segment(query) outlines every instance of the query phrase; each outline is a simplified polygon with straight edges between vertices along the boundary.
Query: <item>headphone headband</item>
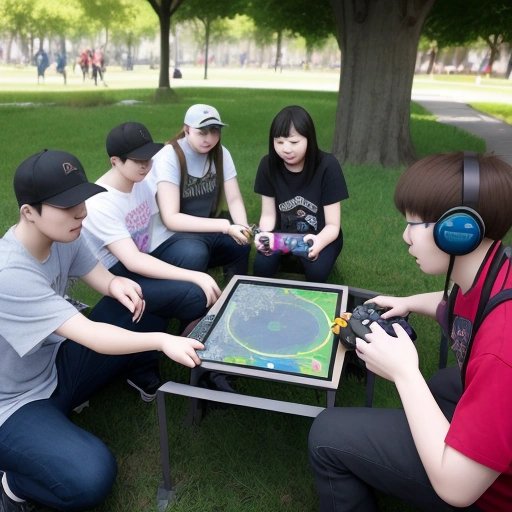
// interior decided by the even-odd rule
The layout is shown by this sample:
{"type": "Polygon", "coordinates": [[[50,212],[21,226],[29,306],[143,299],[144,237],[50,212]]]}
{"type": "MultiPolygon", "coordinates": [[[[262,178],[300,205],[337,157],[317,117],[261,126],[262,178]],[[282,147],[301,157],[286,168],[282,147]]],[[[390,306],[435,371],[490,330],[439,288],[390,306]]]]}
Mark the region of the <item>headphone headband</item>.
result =
{"type": "Polygon", "coordinates": [[[480,179],[479,163],[475,153],[465,152],[463,162],[463,182],[462,205],[477,210],[479,197],[480,179]]]}

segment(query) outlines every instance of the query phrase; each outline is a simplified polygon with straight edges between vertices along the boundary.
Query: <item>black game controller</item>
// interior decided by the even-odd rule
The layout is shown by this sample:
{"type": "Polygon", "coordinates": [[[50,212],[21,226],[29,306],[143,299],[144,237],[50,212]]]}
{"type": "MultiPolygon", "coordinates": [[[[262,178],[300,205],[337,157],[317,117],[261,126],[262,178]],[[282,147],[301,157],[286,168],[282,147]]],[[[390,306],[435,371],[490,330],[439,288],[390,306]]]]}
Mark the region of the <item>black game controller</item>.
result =
{"type": "Polygon", "coordinates": [[[416,333],[404,317],[397,316],[384,319],[380,317],[387,309],[380,307],[373,303],[368,303],[355,307],[345,326],[340,327],[340,342],[348,349],[356,349],[356,338],[360,338],[367,342],[366,335],[371,332],[370,324],[374,322],[378,323],[385,331],[390,336],[397,337],[392,324],[399,324],[406,332],[413,341],[417,339],[416,333]]]}

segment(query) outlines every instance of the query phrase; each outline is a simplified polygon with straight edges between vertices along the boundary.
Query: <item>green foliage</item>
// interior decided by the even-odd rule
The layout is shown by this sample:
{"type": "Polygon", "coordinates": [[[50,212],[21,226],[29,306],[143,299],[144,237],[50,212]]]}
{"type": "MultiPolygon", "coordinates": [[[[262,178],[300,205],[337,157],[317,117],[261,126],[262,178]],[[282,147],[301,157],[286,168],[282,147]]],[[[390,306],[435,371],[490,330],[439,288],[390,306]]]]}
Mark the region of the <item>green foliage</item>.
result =
{"type": "Polygon", "coordinates": [[[305,0],[247,0],[245,13],[253,19],[257,27],[264,33],[272,32],[287,31],[305,38],[307,47],[311,49],[320,45],[331,35],[336,31],[331,7],[328,0],[319,0],[312,2],[305,0]]]}
{"type": "Polygon", "coordinates": [[[443,1],[436,1],[425,23],[424,32],[431,40],[436,40],[440,46],[461,46],[476,41],[479,37],[486,40],[492,35],[500,36],[506,41],[512,41],[512,5],[509,0],[457,0],[443,1]]]}
{"type": "MultiPolygon", "coordinates": [[[[142,122],[148,126],[155,140],[166,140],[180,129],[185,110],[193,103],[204,102],[216,106],[229,126],[223,130],[223,142],[233,155],[250,220],[258,221],[260,200],[252,191],[255,173],[259,160],[268,150],[268,132],[272,118],[283,107],[291,103],[303,105],[315,120],[320,146],[328,150],[332,142],[337,93],[266,90],[180,88],[171,101],[156,103],[152,101],[153,90],[99,91],[84,93],[0,93],[0,104],[33,101],[34,107],[0,106],[4,136],[0,180],[0,229],[2,233],[17,220],[17,209],[12,192],[12,174],[21,160],[45,147],[70,151],[80,158],[91,181],[96,179],[109,167],[104,145],[105,134],[116,124],[130,120],[142,122]],[[142,103],[131,105],[118,103],[125,99],[139,99],[142,103]]],[[[167,403],[173,479],[178,487],[178,501],[173,509],[177,512],[267,512],[312,512],[317,510],[316,496],[307,460],[307,437],[311,420],[244,408],[211,410],[200,426],[192,427],[183,424],[189,403],[181,397],[167,397],[167,403]]],[[[402,169],[347,166],[344,170],[351,197],[341,206],[345,244],[333,281],[390,294],[403,294],[441,289],[443,280],[422,275],[400,239],[405,224],[392,203],[394,187],[402,169]]],[[[77,424],[93,432],[106,442],[118,458],[119,474],[112,495],[94,512],[156,512],[156,490],[161,479],[159,457],[156,405],[145,405],[123,382],[116,382],[91,399],[91,406],[81,414],[73,416],[77,424]]],[[[412,136],[419,154],[459,149],[482,150],[482,142],[461,132],[439,124],[419,106],[412,105],[412,136]]],[[[242,392],[274,398],[322,405],[325,397],[311,389],[240,378],[236,385],[242,392]]],[[[428,376],[436,367],[439,330],[433,321],[415,317],[411,319],[419,335],[418,347],[423,371],[428,376]]],[[[343,406],[362,405],[364,401],[364,383],[353,376],[343,377],[337,396],[337,404],[343,406]]],[[[375,397],[376,406],[397,406],[399,402],[392,384],[377,379],[375,397]]],[[[166,360],[162,367],[164,379],[187,383],[188,370],[166,360]]],[[[381,498],[381,510],[386,512],[411,511],[409,507],[388,498],[381,498]]],[[[92,305],[98,296],[80,286],[75,290],[80,298],[92,305]]]]}

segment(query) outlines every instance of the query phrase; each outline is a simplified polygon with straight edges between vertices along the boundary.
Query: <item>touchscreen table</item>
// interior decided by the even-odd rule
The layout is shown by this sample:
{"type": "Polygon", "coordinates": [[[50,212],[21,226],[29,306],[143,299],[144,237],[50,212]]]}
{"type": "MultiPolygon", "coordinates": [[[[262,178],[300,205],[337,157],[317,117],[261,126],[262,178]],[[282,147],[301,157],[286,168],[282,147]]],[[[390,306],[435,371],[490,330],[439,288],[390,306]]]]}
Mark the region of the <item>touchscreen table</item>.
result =
{"type": "Polygon", "coordinates": [[[331,331],[333,319],[346,309],[348,292],[347,286],[310,283],[298,281],[235,276],[230,282],[215,305],[189,335],[205,343],[205,350],[199,352],[202,362],[201,368],[314,386],[322,388],[337,388],[343,362],[344,349],[339,345],[331,331]]]}

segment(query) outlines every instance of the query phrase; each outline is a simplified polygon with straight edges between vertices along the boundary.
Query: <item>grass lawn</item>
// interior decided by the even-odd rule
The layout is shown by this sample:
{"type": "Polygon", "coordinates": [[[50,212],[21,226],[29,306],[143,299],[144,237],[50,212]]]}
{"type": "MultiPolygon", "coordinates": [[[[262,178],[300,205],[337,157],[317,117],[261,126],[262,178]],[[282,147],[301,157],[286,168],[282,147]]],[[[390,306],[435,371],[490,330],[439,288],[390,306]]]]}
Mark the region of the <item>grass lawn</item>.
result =
{"type": "MultiPolygon", "coordinates": [[[[166,140],[180,129],[185,110],[193,103],[208,103],[216,106],[229,126],[223,132],[223,143],[233,154],[250,221],[257,222],[259,215],[259,199],[252,191],[255,173],[259,160],[267,151],[269,125],[276,112],[287,104],[300,104],[309,110],[316,124],[320,146],[328,150],[331,145],[337,94],[333,92],[319,92],[180,87],[172,103],[156,103],[152,101],[153,90],[99,90],[91,92],[0,92],[0,108],[0,123],[3,135],[0,181],[0,229],[2,233],[17,220],[17,208],[12,191],[12,175],[22,159],[44,148],[62,149],[77,154],[92,181],[96,179],[109,167],[104,145],[106,133],[117,123],[133,120],[146,124],[156,140],[166,140]],[[35,103],[26,107],[14,106],[15,102],[35,103]],[[139,100],[130,105],[125,100],[139,100]]],[[[173,510],[177,512],[274,511],[316,511],[316,497],[307,461],[307,434],[312,420],[256,410],[233,408],[211,411],[198,427],[183,426],[188,403],[184,398],[168,398],[169,425],[173,475],[179,487],[179,499],[173,510]]],[[[404,221],[394,208],[392,199],[395,183],[403,169],[384,169],[368,166],[345,166],[344,171],[351,197],[341,206],[345,245],[332,281],[389,294],[407,294],[441,289],[443,280],[422,275],[401,239],[404,221]]],[[[92,399],[90,407],[74,417],[76,422],[98,435],[111,447],[119,461],[119,475],[111,497],[95,512],[148,512],[156,510],[156,491],[160,478],[156,404],[146,405],[121,382],[116,382],[92,399]]],[[[417,105],[412,106],[412,136],[419,156],[441,151],[464,150],[483,151],[484,142],[452,127],[435,123],[434,118],[417,105]]],[[[313,390],[240,378],[237,384],[242,391],[275,398],[317,404],[319,398],[313,390]]],[[[435,322],[415,317],[411,320],[419,336],[418,345],[422,367],[427,376],[434,371],[437,363],[439,332],[435,322]]],[[[337,398],[337,405],[363,405],[365,384],[351,376],[342,379],[337,398]]],[[[397,406],[398,402],[393,385],[378,379],[375,396],[375,406],[397,406]]],[[[162,366],[165,378],[183,382],[188,381],[188,371],[166,360],[162,366]]],[[[413,510],[388,498],[383,498],[382,509],[389,512],[413,510]]],[[[80,298],[91,304],[98,297],[79,285],[77,292],[80,298]]]]}
{"type": "Polygon", "coordinates": [[[502,120],[509,124],[512,124],[512,105],[507,104],[485,103],[475,102],[470,105],[475,109],[488,114],[502,120]]]}

